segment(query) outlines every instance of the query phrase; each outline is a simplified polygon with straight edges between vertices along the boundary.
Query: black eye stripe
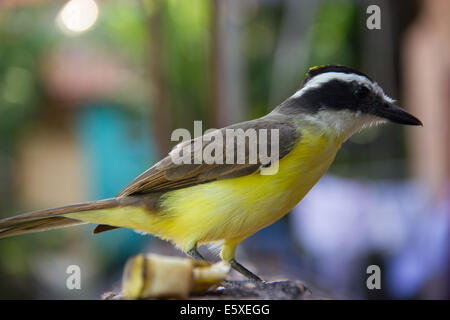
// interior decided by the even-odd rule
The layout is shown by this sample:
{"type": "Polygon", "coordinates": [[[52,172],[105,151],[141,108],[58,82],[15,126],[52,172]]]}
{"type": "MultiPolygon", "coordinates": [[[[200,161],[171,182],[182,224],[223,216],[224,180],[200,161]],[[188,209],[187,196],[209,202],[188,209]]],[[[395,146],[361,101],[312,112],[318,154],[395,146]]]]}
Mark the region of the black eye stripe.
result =
{"type": "Polygon", "coordinates": [[[347,81],[339,79],[333,79],[322,83],[318,86],[309,88],[299,96],[288,100],[283,103],[283,107],[288,108],[292,108],[296,110],[304,110],[311,113],[316,113],[322,109],[337,110],[348,110],[352,111],[365,110],[368,103],[361,101],[370,95],[371,90],[368,86],[357,81],[347,81]]]}
{"type": "Polygon", "coordinates": [[[365,85],[359,84],[354,88],[353,94],[354,93],[355,96],[359,98],[363,98],[367,97],[370,93],[370,91],[365,85]]]}

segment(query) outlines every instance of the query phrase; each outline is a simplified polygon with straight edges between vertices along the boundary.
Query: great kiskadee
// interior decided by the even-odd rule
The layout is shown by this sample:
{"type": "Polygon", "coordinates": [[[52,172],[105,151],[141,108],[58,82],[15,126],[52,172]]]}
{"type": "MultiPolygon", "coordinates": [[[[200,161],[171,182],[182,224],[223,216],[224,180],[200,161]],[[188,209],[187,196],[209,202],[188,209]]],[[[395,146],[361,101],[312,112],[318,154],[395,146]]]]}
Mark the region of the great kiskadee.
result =
{"type": "Polygon", "coordinates": [[[222,132],[227,129],[277,129],[279,133],[279,150],[278,171],[274,174],[261,174],[264,165],[260,163],[227,164],[221,163],[175,164],[169,155],[136,178],[115,198],[32,212],[0,220],[0,238],[15,235],[86,223],[98,224],[93,233],[124,227],[151,234],[169,240],[193,258],[203,259],[197,249],[198,245],[214,242],[221,242],[221,258],[229,263],[233,268],[249,278],[256,280],[261,280],[235,260],[235,251],[238,244],[249,236],[275,222],[289,212],[306,194],[329,168],[343,142],[359,130],[374,123],[388,121],[408,125],[422,125],[420,120],[396,106],[393,100],[387,96],[379,85],[365,74],[344,66],[328,65],[311,68],[299,90],[264,117],[218,129],[222,132]]]}

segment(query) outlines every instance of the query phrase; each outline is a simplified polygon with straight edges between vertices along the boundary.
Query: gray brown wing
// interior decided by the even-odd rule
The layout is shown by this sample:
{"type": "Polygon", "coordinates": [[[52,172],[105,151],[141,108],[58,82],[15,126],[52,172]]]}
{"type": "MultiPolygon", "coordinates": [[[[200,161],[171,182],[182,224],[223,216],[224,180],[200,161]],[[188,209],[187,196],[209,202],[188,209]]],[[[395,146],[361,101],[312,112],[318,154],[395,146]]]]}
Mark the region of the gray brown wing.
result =
{"type": "MultiPolygon", "coordinates": [[[[120,192],[119,196],[124,196],[156,192],[162,192],[185,187],[216,180],[233,178],[248,175],[258,171],[264,165],[259,160],[255,163],[254,161],[249,161],[248,139],[244,141],[245,156],[245,161],[241,164],[226,164],[225,161],[226,154],[225,143],[224,144],[222,164],[208,164],[204,162],[197,164],[175,164],[170,155],[168,156],[139,176],[120,192]]],[[[270,129],[278,129],[279,139],[279,157],[280,159],[288,153],[299,139],[297,131],[292,123],[285,117],[272,115],[271,117],[265,117],[254,120],[241,123],[220,129],[216,133],[220,132],[225,142],[226,140],[226,129],[241,129],[245,131],[250,128],[255,129],[258,133],[262,129],[267,129],[267,145],[262,146],[270,150],[271,146],[271,142],[270,129]]],[[[185,145],[189,144],[193,145],[196,139],[200,139],[201,147],[202,152],[210,143],[216,140],[214,138],[208,141],[203,141],[202,137],[200,137],[181,144],[185,145]]],[[[258,148],[262,147],[259,137],[257,134],[258,148]]],[[[239,139],[234,139],[235,144],[239,146],[239,139]]],[[[194,152],[191,152],[191,159],[194,159],[194,152]]]]}

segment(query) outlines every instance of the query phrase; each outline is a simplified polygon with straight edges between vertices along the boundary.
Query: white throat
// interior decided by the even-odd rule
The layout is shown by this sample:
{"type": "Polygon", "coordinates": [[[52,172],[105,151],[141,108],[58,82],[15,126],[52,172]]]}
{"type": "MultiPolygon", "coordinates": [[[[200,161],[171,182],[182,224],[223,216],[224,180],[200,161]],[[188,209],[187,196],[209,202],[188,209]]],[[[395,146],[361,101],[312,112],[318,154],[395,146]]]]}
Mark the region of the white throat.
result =
{"type": "Polygon", "coordinates": [[[363,128],[373,125],[373,124],[383,122],[384,120],[378,117],[366,114],[359,111],[355,112],[348,110],[341,110],[337,111],[329,110],[322,110],[313,115],[303,115],[302,120],[318,127],[322,132],[334,135],[343,139],[344,141],[363,128]]]}

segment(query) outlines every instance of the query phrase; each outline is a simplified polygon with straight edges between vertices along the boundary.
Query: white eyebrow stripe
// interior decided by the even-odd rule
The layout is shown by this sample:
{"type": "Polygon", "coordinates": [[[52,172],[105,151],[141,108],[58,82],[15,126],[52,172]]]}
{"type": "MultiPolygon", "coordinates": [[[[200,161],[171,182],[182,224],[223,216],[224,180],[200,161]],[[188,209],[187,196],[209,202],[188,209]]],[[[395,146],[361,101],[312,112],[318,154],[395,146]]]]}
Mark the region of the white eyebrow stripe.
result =
{"type": "Polygon", "coordinates": [[[291,98],[297,98],[304,94],[308,90],[314,88],[320,87],[322,84],[332,80],[339,80],[348,82],[355,81],[367,86],[378,94],[384,97],[388,102],[394,102],[391,98],[384,94],[384,92],[380,86],[375,82],[370,81],[369,79],[363,76],[356,74],[352,73],[330,72],[325,72],[327,73],[320,74],[314,77],[306,83],[304,87],[303,87],[292,95],[291,98]]]}
{"type": "Polygon", "coordinates": [[[388,96],[383,92],[383,97],[386,102],[387,100],[387,102],[392,104],[396,102],[396,100],[388,96]]]}

